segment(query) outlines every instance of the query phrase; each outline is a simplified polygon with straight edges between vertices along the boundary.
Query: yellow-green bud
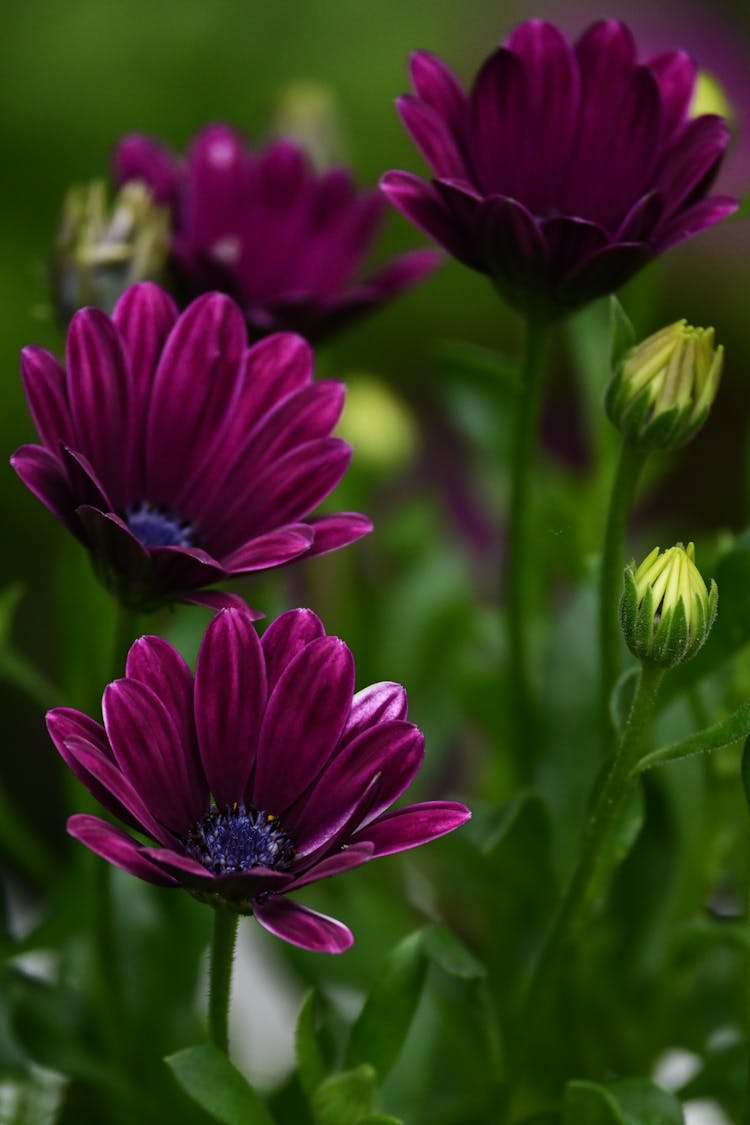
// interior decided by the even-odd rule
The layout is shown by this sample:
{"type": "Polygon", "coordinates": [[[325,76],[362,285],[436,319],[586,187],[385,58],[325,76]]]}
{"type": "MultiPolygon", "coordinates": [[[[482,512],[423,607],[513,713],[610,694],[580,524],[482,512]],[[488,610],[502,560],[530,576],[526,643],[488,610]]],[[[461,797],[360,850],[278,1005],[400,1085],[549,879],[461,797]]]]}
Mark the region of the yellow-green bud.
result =
{"type": "Polygon", "coordinates": [[[138,181],[127,182],[118,192],[110,207],[106,186],[102,180],[70,188],[64,203],[56,239],[52,281],[57,307],[64,320],[69,320],[78,308],[94,304],[110,313],[119,297],[128,286],[143,280],[159,281],[163,279],[169,250],[170,228],[168,210],[155,204],[146,186],[138,181]]]}
{"type": "Polygon", "coordinates": [[[656,546],[636,569],[634,563],[625,569],[625,588],[620,608],[620,615],[625,639],[631,651],[641,662],[669,668],[688,660],[697,653],[706,639],[716,616],[718,596],[716,583],[712,580],[709,590],[694,562],[694,546],[691,542],[685,549],[681,543],[662,552],[656,546]]]}
{"type": "Polygon", "coordinates": [[[718,390],[723,361],[723,347],[714,347],[714,329],[694,328],[681,320],[659,331],[628,351],[618,366],[608,388],[605,402],[608,416],[630,444],[643,451],[676,449],[688,442],[704,423],[718,390]]]}

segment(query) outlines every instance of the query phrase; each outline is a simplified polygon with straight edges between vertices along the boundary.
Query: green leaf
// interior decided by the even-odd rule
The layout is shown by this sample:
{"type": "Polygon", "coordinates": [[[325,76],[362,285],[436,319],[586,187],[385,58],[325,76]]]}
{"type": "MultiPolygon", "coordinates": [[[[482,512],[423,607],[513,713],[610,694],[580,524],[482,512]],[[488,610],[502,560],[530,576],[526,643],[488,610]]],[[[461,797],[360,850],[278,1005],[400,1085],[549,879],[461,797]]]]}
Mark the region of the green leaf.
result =
{"type": "Polygon", "coordinates": [[[296,1054],[301,1085],[309,1097],[325,1078],[328,1069],[316,1034],[316,1007],[318,998],[315,990],[310,990],[304,998],[297,1022],[295,1036],[296,1054]]]}
{"type": "Polygon", "coordinates": [[[564,1097],[562,1125],[631,1125],[619,1110],[616,1100],[606,1088],[591,1082],[573,1081],[566,1088],[564,1097]]]}
{"type": "Polygon", "coordinates": [[[633,701],[639,680],[640,665],[635,664],[620,675],[615,685],[610,698],[610,714],[615,731],[621,735],[624,729],[633,701]]]}
{"type": "Polygon", "coordinates": [[[616,296],[610,296],[610,359],[613,372],[622,360],[627,352],[636,342],[635,332],[632,324],[616,296]]]}
{"type": "Polygon", "coordinates": [[[184,1048],[165,1059],[181,1088],[199,1105],[223,1125],[273,1125],[273,1119],[265,1104],[250,1084],[219,1049],[211,1045],[184,1048]]]}
{"type": "Polygon", "coordinates": [[[634,1125],[684,1125],[684,1117],[681,1104],[676,1097],[647,1079],[641,1078],[628,1078],[615,1081],[607,1086],[625,1115],[625,1120],[634,1125]]]}
{"type": "Polygon", "coordinates": [[[324,1080],[315,1092],[312,1099],[312,1107],[317,1125],[357,1125],[362,1119],[372,1115],[375,1099],[376,1073],[372,1066],[364,1064],[353,1069],[336,1074],[324,1080]]]}
{"type": "Polygon", "coordinates": [[[422,992],[426,966],[423,944],[423,930],[410,935],[396,946],[389,956],[352,1028],[345,1065],[353,1067],[366,1062],[374,1066],[381,1079],[387,1075],[396,1060],[409,1029],[422,992]]]}
{"type": "Polygon", "coordinates": [[[637,769],[639,773],[650,768],[672,761],[679,760],[696,754],[709,752],[737,742],[750,735],[750,700],[724,719],[705,729],[677,742],[658,749],[646,755],[639,763],[637,769]]]}
{"type": "Polygon", "coordinates": [[[487,972],[485,966],[460,940],[450,929],[440,924],[431,924],[424,929],[422,945],[425,953],[430,960],[448,975],[465,980],[478,980],[486,978],[487,972]]]}
{"type": "Polygon", "coordinates": [[[403,1125],[402,1120],[392,1116],[375,1114],[364,1117],[359,1120],[358,1125],[403,1125]]]}

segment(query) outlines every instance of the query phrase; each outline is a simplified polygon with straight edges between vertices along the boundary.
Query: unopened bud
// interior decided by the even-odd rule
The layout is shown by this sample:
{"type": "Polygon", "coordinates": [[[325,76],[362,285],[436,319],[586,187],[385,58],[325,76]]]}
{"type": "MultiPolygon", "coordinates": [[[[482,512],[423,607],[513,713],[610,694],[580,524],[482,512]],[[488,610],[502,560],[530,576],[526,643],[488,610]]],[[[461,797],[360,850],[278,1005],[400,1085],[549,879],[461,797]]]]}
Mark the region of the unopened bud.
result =
{"type": "Polygon", "coordinates": [[[633,563],[625,571],[625,588],[620,609],[621,621],[626,642],[631,651],[641,662],[669,668],[689,660],[703,645],[713,624],[717,610],[718,592],[714,580],[708,589],[694,562],[694,546],[690,542],[685,549],[681,543],[664,551],[654,548],[637,569],[633,563]]]}
{"type": "Polygon", "coordinates": [[[59,312],[67,322],[78,308],[94,305],[110,313],[122,292],[131,285],[142,280],[160,281],[163,277],[169,252],[170,230],[168,211],[156,205],[145,185],[137,181],[128,182],[121,188],[110,207],[104,182],[95,181],[71,188],[64,203],[56,241],[52,278],[55,299],[59,312]]]}
{"type": "Polygon", "coordinates": [[[693,328],[683,320],[662,329],[626,353],[609,385],[605,400],[608,416],[630,444],[643,451],[676,449],[688,442],[704,423],[718,390],[723,361],[723,347],[714,347],[714,329],[693,328]]]}

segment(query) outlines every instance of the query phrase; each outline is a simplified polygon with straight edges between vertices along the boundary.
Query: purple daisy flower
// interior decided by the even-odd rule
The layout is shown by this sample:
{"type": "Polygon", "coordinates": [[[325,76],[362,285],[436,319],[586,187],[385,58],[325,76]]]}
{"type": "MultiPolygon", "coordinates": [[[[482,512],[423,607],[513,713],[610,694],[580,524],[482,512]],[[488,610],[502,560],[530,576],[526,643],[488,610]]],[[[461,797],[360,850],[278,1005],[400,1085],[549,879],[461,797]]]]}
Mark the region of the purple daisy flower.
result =
{"type": "Polygon", "coordinates": [[[469,810],[455,801],[434,801],[391,809],[417,773],[423,756],[423,735],[407,719],[406,692],[396,683],[379,683],[353,694],[355,670],[351,652],[340,639],[326,635],[321,621],[309,610],[290,610],[271,624],[259,641],[249,614],[229,608],[214,617],[202,641],[194,677],[178,652],[158,636],[140,637],[129,650],[125,677],[108,685],[103,696],[104,726],[70,707],[51,710],[46,718],[50,735],[66,763],[103,806],[148,843],[93,815],[75,815],[68,820],[69,833],[111,863],[147,881],[166,886],[183,886],[201,900],[255,915],[261,925],[286,941],[319,952],[342,952],[354,940],[347,927],[286,897],[287,893],[380,856],[417,846],[451,831],[469,818],[469,810]]]}
{"type": "Polygon", "coordinates": [[[184,163],[147,135],[133,134],[122,139],[115,152],[115,176],[119,185],[138,180],[147,183],[156,202],[168,206],[173,220],[172,262],[179,286],[190,296],[215,288],[229,293],[240,303],[252,329],[262,334],[281,329],[299,331],[309,339],[319,339],[384,303],[437,267],[441,257],[432,249],[421,249],[401,256],[360,282],[354,278],[377,233],[385,209],[379,191],[357,192],[348,171],[342,168],[316,173],[301,147],[289,140],[277,140],[255,154],[228,125],[208,126],[195,137],[184,163]]]}
{"type": "Polygon", "coordinates": [[[388,172],[381,188],[403,214],[465,264],[490,276],[508,301],[525,312],[541,307],[547,313],[561,313],[616,289],[656,255],[729,215],[738,205],[732,196],[708,196],[730,136],[724,120],[717,115],[689,116],[696,75],[695,63],[681,51],[667,51],[639,65],[631,31],[614,19],[594,23],[574,45],[550,22],[531,20],[520,25],[484,63],[468,95],[443,61],[426,52],[415,53],[410,64],[415,94],[401,97],[397,103],[404,123],[435,174],[431,184],[405,171],[388,172]]]}
{"type": "Polygon", "coordinates": [[[110,316],[91,307],[76,313],[68,331],[65,367],[47,350],[32,346],[22,352],[22,373],[29,406],[43,444],[22,446],[10,460],[23,482],[91,552],[98,575],[125,605],[146,610],[175,599],[217,607],[240,601],[235,596],[202,589],[226,578],[272,567],[347,545],[372,529],[368,518],[352,512],[305,518],[337,485],[349,464],[351,448],[330,435],[343,406],[344,386],[332,380],[312,381],[312,350],[303,338],[290,334],[276,334],[248,349],[243,313],[231,299],[215,292],[197,299],[180,315],[171,298],[155,284],[143,283],[127,290],[110,316]]]}

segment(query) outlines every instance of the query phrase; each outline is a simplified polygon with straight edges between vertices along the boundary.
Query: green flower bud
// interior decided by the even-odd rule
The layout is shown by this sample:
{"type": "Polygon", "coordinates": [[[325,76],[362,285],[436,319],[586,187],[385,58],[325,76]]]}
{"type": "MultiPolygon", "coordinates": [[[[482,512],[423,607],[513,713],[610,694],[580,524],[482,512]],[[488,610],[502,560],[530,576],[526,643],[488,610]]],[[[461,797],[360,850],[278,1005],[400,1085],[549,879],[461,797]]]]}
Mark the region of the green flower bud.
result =
{"type": "Polygon", "coordinates": [[[689,543],[686,550],[681,543],[662,552],[656,546],[636,569],[634,563],[625,569],[625,588],[620,608],[620,616],[625,639],[632,653],[642,662],[669,668],[688,660],[697,653],[706,639],[716,616],[718,596],[716,584],[713,580],[709,591],[694,561],[694,545],[689,543]]]}
{"type": "Polygon", "coordinates": [[[704,423],[718,390],[723,361],[723,347],[714,348],[714,329],[692,328],[683,319],[663,329],[628,351],[618,366],[607,390],[605,403],[608,416],[627,441],[642,451],[677,449],[688,442],[704,423]]]}
{"type": "Polygon", "coordinates": [[[105,182],[94,181],[70,189],[64,203],[56,240],[52,282],[57,309],[67,322],[78,308],[94,304],[110,314],[122,291],[136,282],[144,280],[162,281],[169,251],[170,231],[168,211],[156,205],[145,185],[137,181],[127,183],[119,190],[110,208],[105,182]]]}

